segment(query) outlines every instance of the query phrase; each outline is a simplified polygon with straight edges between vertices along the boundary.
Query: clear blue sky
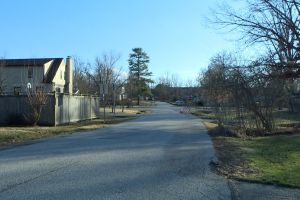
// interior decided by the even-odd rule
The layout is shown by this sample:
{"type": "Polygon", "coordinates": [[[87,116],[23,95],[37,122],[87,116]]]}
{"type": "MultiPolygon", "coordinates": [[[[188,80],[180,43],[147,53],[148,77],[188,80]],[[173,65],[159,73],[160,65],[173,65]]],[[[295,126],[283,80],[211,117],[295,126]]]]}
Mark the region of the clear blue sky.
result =
{"type": "Polygon", "coordinates": [[[154,79],[167,72],[178,74],[182,80],[194,79],[199,71],[207,66],[210,58],[216,53],[232,47],[232,43],[216,30],[206,27],[204,17],[211,15],[210,8],[216,7],[217,0],[204,1],[200,0],[2,0],[1,6],[0,56],[11,58],[44,57],[65,57],[69,55],[76,55],[85,60],[93,62],[95,57],[100,55],[104,52],[111,51],[122,55],[119,65],[127,71],[127,59],[132,47],[142,47],[151,58],[150,69],[154,74],[154,79]]]}

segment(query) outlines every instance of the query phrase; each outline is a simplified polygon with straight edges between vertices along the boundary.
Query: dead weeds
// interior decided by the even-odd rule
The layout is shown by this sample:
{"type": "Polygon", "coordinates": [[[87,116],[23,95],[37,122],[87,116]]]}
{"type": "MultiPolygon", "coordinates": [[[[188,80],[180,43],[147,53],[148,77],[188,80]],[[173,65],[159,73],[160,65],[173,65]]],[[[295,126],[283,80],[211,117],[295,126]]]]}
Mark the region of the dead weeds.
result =
{"type": "Polygon", "coordinates": [[[245,157],[244,153],[246,149],[242,146],[237,138],[235,133],[223,127],[215,127],[208,130],[209,135],[211,136],[216,153],[217,158],[218,158],[217,162],[212,163],[213,170],[219,174],[225,176],[229,178],[238,178],[245,177],[251,174],[259,173],[250,167],[249,162],[245,157]]]}

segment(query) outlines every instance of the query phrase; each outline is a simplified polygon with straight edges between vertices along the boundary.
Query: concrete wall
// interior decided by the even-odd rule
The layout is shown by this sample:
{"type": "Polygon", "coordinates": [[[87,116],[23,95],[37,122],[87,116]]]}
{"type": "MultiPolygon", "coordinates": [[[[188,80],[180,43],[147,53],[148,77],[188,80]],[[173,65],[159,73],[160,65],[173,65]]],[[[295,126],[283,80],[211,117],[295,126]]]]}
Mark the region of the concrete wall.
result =
{"type": "MultiPolygon", "coordinates": [[[[53,126],[68,123],[97,118],[100,117],[99,106],[99,97],[83,96],[57,95],[49,94],[46,105],[43,108],[39,124],[44,125],[48,125],[53,126]]],[[[31,110],[30,106],[28,104],[26,95],[22,95],[18,96],[0,96],[0,125],[6,125],[13,121],[19,120],[23,117],[30,114],[31,110]]]]}

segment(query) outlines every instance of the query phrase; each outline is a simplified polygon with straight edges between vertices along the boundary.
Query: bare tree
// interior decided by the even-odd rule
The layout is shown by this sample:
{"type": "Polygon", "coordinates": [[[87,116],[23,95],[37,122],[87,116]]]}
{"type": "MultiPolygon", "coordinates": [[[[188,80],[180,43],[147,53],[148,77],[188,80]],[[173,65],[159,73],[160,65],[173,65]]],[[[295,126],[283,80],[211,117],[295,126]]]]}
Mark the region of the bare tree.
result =
{"type": "Polygon", "coordinates": [[[239,130],[245,133],[253,124],[257,131],[258,130],[263,129],[267,131],[272,131],[274,128],[273,113],[274,109],[285,96],[284,84],[284,80],[280,79],[270,78],[269,73],[265,66],[259,67],[258,68],[257,63],[250,63],[247,65],[237,65],[234,55],[221,53],[213,58],[208,69],[201,78],[201,85],[206,102],[209,102],[211,107],[213,107],[220,126],[229,122],[232,123],[238,123],[239,130]],[[233,108],[235,111],[235,119],[232,118],[233,108]]]}
{"type": "Polygon", "coordinates": [[[234,96],[237,101],[233,101],[253,114],[255,123],[257,129],[264,129],[270,132],[275,128],[274,124],[273,115],[274,110],[285,95],[284,85],[284,81],[281,79],[267,78],[264,72],[259,69],[260,68],[246,68],[246,70],[235,69],[231,78],[231,82],[234,83],[234,87],[231,87],[231,92],[234,96]]]}
{"type": "Polygon", "coordinates": [[[182,83],[180,82],[178,74],[172,73],[171,76],[171,84],[173,88],[173,93],[172,100],[175,101],[173,100],[177,100],[179,99],[181,95],[180,93],[180,89],[182,85],[182,83]]]}
{"type": "Polygon", "coordinates": [[[48,94],[43,91],[28,91],[27,96],[27,101],[31,109],[31,112],[27,115],[25,117],[26,120],[31,124],[35,126],[37,125],[40,118],[43,107],[46,105],[48,97],[48,94]]]}
{"type": "Polygon", "coordinates": [[[173,86],[171,81],[169,73],[165,73],[165,74],[159,77],[157,81],[157,85],[154,90],[155,95],[161,100],[166,101],[167,101],[171,100],[173,86]]]}
{"type": "Polygon", "coordinates": [[[216,12],[215,18],[213,22],[230,31],[240,31],[242,34],[241,40],[245,42],[249,46],[258,45],[263,52],[265,54],[252,63],[251,67],[264,68],[265,75],[272,79],[276,80],[280,79],[284,80],[284,87],[287,92],[285,96],[289,104],[290,111],[294,112],[295,104],[295,98],[294,94],[295,90],[295,79],[300,78],[300,6],[300,2],[297,0],[247,0],[245,8],[242,12],[237,11],[228,5],[221,8],[221,12],[216,12]]]}
{"type": "Polygon", "coordinates": [[[235,10],[228,6],[223,7],[222,12],[217,12],[214,22],[225,28],[229,28],[234,31],[238,30],[242,32],[242,38],[248,45],[257,44],[264,47],[268,51],[263,64],[272,67],[273,72],[272,76],[279,76],[285,78],[293,78],[300,77],[300,27],[299,29],[300,21],[300,2],[297,0],[248,0],[247,2],[246,9],[241,12],[236,12],[235,10]]]}
{"type": "Polygon", "coordinates": [[[155,88],[153,90],[154,95],[161,100],[168,101],[174,101],[179,99],[181,94],[180,93],[180,86],[178,75],[174,74],[167,73],[163,74],[165,75],[160,76],[156,82],[157,84],[155,88]]]}
{"type": "Polygon", "coordinates": [[[216,117],[218,121],[218,125],[221,126],[224,124],[224,120],[225,114],[224,116],[225,109],[228,105],[230,101],[230,93],[227,88],[228,88],[227,81],[226,73],[227,68],[231,65],[230,59],[226,54],[222,53],[217,55],[211,59],[211,62],[209,66],[207,71],[203,75],[201,80],[201,85],[203,89],[203,95],[207,103],[214,108],[214,112],[216,117]]]}
{"type": "Polygon", "coordinates": [[[94,87],[93,87],[94,85],[90,77],[84,72],[89,71],[86,69],[90,68],[90,64],[83,61],[78,57],[74,56],[74,61],[73,76],[74,94],[91,94],[96,91],[94,87]]]}
{"type": "Polygon", "coordinates": [[[105,108],[108,103],[114,106],[112,106],[112,111],[115,111],[115,105],[116,91],[121,88],[124,84],[125,80],[122,79],[122,70],[115,65],[119,61],[120,57],[121,56],[110,53],[103,53],[102,57],[97,57],[95,60],[95,65],[86,71],[87,76],[92,80],[98,91],[97,93],[101,95],[103,95],[103,100],[104,106],[105,108]]]}

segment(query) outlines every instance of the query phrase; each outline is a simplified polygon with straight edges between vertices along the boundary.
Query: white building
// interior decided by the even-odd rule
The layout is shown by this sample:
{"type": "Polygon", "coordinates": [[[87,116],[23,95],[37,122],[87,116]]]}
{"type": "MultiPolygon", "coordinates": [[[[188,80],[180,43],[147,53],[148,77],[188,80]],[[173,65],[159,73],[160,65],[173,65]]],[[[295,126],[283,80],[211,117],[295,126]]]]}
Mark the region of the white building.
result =
{"type": "Polygon", "coordinates": [[[47,92],[52,92],[72,94],[73,90],[72,79],[72,67],[73,63],[71,57],[67,57],[65,60],[62,58],[46,58],[24,59],[0,59],[0,84],[2,94],[26,94],[29,90],[33,91],[37,91],[39,90],[47,92]]]}

